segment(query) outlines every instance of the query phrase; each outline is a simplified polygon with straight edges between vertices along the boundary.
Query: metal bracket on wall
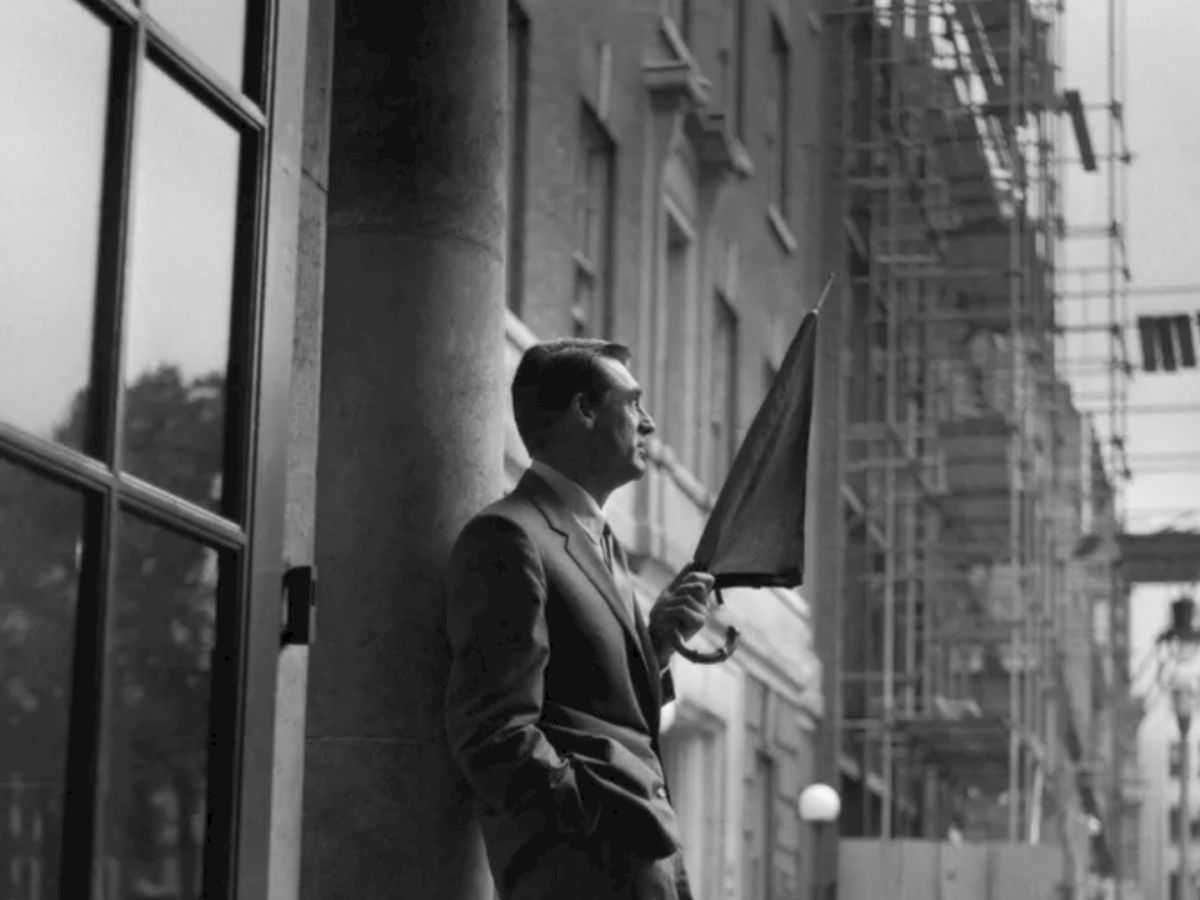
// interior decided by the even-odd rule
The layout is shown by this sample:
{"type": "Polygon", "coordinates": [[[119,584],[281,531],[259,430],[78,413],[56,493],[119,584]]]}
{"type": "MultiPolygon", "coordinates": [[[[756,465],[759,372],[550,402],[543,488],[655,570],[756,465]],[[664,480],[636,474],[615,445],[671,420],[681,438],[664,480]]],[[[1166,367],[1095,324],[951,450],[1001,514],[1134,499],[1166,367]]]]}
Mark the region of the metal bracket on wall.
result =
{"type": "Polygon", "coordinates": [[[315,640],[317,589],[317,567],[310,565],[290,567],[285,572],[283,578],[283,619],[281,635],[281,644],[286,645],[311,646],[315,640]]]}

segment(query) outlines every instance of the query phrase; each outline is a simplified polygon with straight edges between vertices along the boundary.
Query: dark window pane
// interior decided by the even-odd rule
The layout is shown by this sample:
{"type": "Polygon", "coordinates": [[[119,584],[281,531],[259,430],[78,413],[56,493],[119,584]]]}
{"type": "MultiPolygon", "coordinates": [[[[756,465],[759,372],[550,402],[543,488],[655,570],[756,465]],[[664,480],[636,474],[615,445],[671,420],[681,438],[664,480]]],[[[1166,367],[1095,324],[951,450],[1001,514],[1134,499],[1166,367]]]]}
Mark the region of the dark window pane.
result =
{"type": "Polygon", "coordinates": [[[57,897],[74,629],[84,514],[83,498],[0,459],[0,897],[57,897]]]}
{"type": "Polygon", "coordinates": [[[110,30],[75,0],[16,0],[6,5],[4,25],[0,29],[0,118],[5,124],[0,157],[0,419],[77,448],[81,447],[94,315],[108,71],[111,43],[110,30]]]}
{"type": "Polygon", "coordinates": [[[145,5],[150,15],[206,63],[239,89],[242,85],[243,61],[246,33],[246,0],[206,0],[202,3],[191,0],[146,0],[145,5]]]}
{"type": "Polygon", "coordinates": [[[107,790],[102,806],[102,844],[106,872],[119,883],[111,888],[113,898],[168,897],[177,900],[199,897],[203,870],[210,680],[216,616],[218,554],[212,549],[131,516],[124,516],[119,523],[116,581],[110,616],[112,627],[108,649],[107,709],[104,721],[104,774],[107,790]]]}
{"type": "Polygon", "coordinates": [[[239,134],[156,67],[147,66],[140,106],[130,289],[126,322],[123,469],[185,498],[212,508],[219,507],[225,415],[224,397],[233,285],[239,134]]]}

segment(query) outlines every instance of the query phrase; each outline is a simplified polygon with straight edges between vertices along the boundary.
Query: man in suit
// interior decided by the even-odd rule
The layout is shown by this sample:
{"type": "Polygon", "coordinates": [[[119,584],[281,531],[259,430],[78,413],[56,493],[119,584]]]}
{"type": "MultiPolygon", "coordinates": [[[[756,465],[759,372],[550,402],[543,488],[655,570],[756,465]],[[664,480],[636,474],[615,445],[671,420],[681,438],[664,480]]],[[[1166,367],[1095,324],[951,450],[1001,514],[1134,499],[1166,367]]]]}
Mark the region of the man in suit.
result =
{"type": "Polygon", "coordinates": [[[577,338],[536,345],[524,354],[512,382],[513,415],[533,462],[511,494],[480,512],[462,531],[451,557],[447,626],[452,655],[444,714],[451,750],[477,795],[490,865],[503,900],[634,898],[641,900],[690,900],[680,855],[677,823],[668,798],[658,744],[660,708],[674,696],[668,667],[673,637],[691,638],[710,613],[712,576],[685,568],[656,600],[647,619],[638,608],[625,555],[609,531],[602,509],[611,492],[646,473],[646,439],[655,425],[641,405],[641,388],[628,369],[630,352],[622,345],[577,338]]]}

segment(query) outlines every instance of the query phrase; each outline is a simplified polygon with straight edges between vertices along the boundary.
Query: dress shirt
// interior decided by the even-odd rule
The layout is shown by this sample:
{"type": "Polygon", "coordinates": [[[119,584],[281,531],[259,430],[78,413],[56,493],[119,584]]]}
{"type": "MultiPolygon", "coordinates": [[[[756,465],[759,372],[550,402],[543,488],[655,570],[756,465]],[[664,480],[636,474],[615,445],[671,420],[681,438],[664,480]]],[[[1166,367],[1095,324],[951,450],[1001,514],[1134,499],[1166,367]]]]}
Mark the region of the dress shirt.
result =
{"type": "Polygon", "coordinates": [[[594,498],[578,484],[549,465],[539,460],[533,460],[529,468],[548,483],[552,489],[603,555],[602,536],[607,523],[601,508],[594,498]]]}

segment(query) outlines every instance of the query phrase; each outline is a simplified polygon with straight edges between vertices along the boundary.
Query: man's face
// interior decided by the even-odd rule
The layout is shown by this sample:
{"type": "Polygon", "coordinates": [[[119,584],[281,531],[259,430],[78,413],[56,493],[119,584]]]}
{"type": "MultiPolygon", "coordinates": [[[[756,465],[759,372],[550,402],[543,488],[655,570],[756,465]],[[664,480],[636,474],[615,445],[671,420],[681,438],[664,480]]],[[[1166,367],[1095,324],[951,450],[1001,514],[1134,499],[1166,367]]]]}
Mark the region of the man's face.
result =
{"type": "Polygon", "coordinates": [[[601,399],[596,409],[593,430],[594,464],[597,470],[610,476],[615,487],[641,478],[646,471],[647,459],[646,439],[655,429],[655,423],[642,406],[642,391],[640,385],[625,366],[613,359],[602,358],[598,361],[608,372],[611,386],[601,399]]]}

